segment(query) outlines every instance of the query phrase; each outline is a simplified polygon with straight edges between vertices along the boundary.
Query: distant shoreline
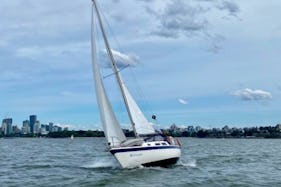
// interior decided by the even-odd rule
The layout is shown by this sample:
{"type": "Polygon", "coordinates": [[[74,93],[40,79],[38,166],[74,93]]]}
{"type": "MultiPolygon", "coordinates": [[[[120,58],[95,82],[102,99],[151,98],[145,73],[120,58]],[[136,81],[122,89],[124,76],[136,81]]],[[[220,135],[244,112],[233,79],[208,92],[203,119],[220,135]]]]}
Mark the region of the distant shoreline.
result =
{"type": "MultiPolygon", "coordinates": [[[[281,125],[279,124],[273,127],[271,126],[265,127],[239,128],[230,128],[226,126],[224,128],[220,129],[215,128],[211,129],[201,129],[196,131],[193,129],[187,129],[189,128],[184,129],[178,128],[174,126],[173,128],[161,130],[163,134],[168,135],[166,136],[181,137],[204,138],[228,139],[281,139],[281,125]]],[[[59,132],[50,132],[47,134],[21,134],[19,133],[15,134],[11,134],[7,136],[0,134],[0,138],[41,138],[70,138],[71,136],[76,137],[105,137],[103,131],[95,130],[91,130],[85,131],[81,130],[75,131],[64,130],[59,132]]],[[[134,137],[134,132],[129,130],[123,129],[124,133],[126,137],[134,137]]]]}

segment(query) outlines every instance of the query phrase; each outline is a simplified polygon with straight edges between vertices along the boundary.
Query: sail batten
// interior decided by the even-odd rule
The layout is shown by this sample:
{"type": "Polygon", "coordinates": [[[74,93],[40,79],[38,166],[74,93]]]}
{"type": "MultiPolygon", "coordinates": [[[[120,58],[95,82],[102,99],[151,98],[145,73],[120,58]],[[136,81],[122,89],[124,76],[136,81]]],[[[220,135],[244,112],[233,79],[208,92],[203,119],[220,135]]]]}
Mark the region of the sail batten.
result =
{"type": "Polygon", "coordinates": [[[95,84],[95,89],[97,101],[100,113],[100,115],[105,135],[108,142],[108,145],[111,147],[119,146],[122,142],[126,140],[126,138],[121,128],[113,111],[112,107],[110,103],[104,87],[102,78],[99,70],[99,66],[97,60],[97,55],[95,39],[94,16],[93,17],[94,11],[94,6],[93,4],[92,11],[91,36],[92,57],[93,73],[95,84]]]}

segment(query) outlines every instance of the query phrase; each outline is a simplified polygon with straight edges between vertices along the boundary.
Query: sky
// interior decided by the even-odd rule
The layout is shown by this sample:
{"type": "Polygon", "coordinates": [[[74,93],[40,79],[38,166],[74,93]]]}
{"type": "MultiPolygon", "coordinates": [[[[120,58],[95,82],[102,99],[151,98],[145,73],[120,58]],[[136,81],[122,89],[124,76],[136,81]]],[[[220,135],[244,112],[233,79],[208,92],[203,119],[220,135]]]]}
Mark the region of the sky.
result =
{"type": "MultiPolygon", "coordinates": [[[[207,128],[227,125],[240,127],[274,125],[281,122],[281,78],[280,74],[281,34],[281,1],[277,0],[264,1],[224,0],[111,0],[103,1],[99,0],[98,5],[101,11],[109,41],[122,74],[127,85],[149,120],[154,113],[158,118],[154,123],[156,128],[165,128],[174,123],[179,126],[198,125],[207,128]]],[[[0,118],[13,117],[13,124],[21,126],[23,120],[28,119],[30,114],[36,114],[41,123],[53,122],[74,129],[101,129],[99,114],[95,96],[91,62],[90,34],[91,0],[66,1],[44,0],[2,0],[0,7],[0,95],[1,101],[0,118]]],[[[105,86],[120,123],[127,127],[129,123],[121,98],[112,76],[107,77],[110,72],[101,38],[98,33],[99,60],[102,67],[101,71],[105,77],[105,86]]]]}

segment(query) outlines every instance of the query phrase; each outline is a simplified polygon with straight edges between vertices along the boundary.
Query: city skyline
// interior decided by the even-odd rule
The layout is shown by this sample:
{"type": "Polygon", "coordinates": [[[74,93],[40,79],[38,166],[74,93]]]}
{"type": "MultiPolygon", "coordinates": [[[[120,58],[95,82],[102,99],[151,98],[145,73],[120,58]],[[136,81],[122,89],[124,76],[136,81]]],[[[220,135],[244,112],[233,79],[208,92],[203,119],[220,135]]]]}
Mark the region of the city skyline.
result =
{"type": "Polygon", "coordinates": [[[63,130],[68,131],[68,127],[66,126],[55,124],[53,122],[43,123],[39,123],[41,122],[37,119],[37,115],[32,114],[34,115],[29,115],[29,120],[23,120],[21,126],[19,125],[21,124],[13,124],[13,118],[4,118],[0,127],[0,135],[8,136],[13,135],[20,135],[18,134],[27,135],[46,135],[50,132],[60,132],[63,130]]]}
{"type": "MultiPolygon", "coordinates": [[[[110,26],[108,34],[111,42],[117,39],[121,47],[115,42],[111,43],[115,55],[123,65],[131,64],[132,68],[123,69],[124,79],[149,120],[154,113],[157,117],[156,126],[165,127],[175,124],[199,125],[205,127],[221,127],[225,125],[246,126],[274,125],[281,123],[281,81],[280,73],[281,23],[274,20],[280,16],[281,2],[246,2],[241,0],[231,1],[222,0],[216,1],[186,1],[182,0],[122,1],[99,1],[100,7],[110,26]]],[[[90,21],[91,1],[56,1],[40,2],[33,0],[26,2],[4,0],[0,6],[2,29],[0,29],[0,62],[2,67],[0,93],[2,100],[0,112],[0,118],[13,117],[13,124],[21,124],[29,114],[37,114],[43,122],[54,121],[68,126],[73,129],[97,129],[101,128],[92,79],[90,45],[90,21]],[[56,7],[52,6],[56,2],[56,7]]],[[[121,123],[127,128],[128,120],[119,96],[111,85],[111,78],[107,78],[106,87],[112,91],[110,97],[121,123]]],[[[105,76],[108,72],[106,61],[103,57],[103,48],[100,57],[103,61],[105,76]]]]}
{"type": "MultiPolygon", "coordinates": [[[[166,135],[177,137],[183,137],[216,138],[281,138],[281,124],[277,124],[272,126],[264,126],[240,127],[230,126],[226,125],[220,128],[214,127],[210,128],[206,128],[199,126],[187,125],[177,126],[175,123],[170,126],[165,128],[157,129],[157,132],[161,132],[166,135]]],[[[29,115],[29,120],[24,120],[22,123],[22,127],[13,124],[13,118],[4,118],[0,127],[0,137],[38,137],[61,138],[69,138],[73,139],[73,137],[104,137],[104,130],[94,129],[80,130],[69,129],[66,127],[56,125],[52,122],[42,124],[38,119],[37,121],[37,115],[29,115]]],[[[131,137],[135,135],[132,129],[124,128],[123,127],[123,131],[127,137],[131,137]]]]}

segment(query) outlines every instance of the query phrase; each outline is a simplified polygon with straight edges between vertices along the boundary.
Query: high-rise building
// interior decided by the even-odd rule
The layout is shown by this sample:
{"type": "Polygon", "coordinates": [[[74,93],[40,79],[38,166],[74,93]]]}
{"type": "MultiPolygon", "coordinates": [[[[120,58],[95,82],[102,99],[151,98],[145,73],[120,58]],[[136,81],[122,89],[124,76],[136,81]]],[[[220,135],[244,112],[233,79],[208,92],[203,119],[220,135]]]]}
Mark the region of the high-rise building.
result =
{"type": "Polygon", "coordinates": [[[24,122],[23,120],[22,133],[23,134],[29,134],[30,132],[30,125],[29,120],[25,120],[24,122]]]}
{"type": "Polygon", "coordinates": [[[2,124],[2,130],[4,135],[9,135],[13,133],[12,122],[12,118],[5,118],[7,119],[3,119],[2,124]]]}
{"type": "Polygon", "coordinates": [[[5,134],[7,126],[7,125],[6,123],[3,119],[1,129],[1,134],[5,134]]]}
{"type": "Polygon", "coordinates": [[[32,132],[36,134],[40,133],[40,121],[37,120],[34,125],[34,132],[32,132]]]}
{"type": "Polygon", "coordinates": [[[30,115],[30,121],[29,119],[30,123],[30,132],[33,133],[34,133],[34,127],[37,120],[37,116],[35,115],[30,115]]]}
{"type": "Polygon", "coordinates": [[[12,125],[12,130],[14,134],[19,134],[21,131],[18,127],[17,125],[13,126],[12,125]]]}
{"type": "Polygon", "coordinates": [[[51,122],[49,122],[49,132],[53,132],[53,123],[51,122]]]}
{"type": "Polygon", "coordinates": [[[47,127],[49,125],[46,125],[42,124],[40,130],[40,134],[43,135],[47,135],[48,134],[47,127]]]}
{"type": "Polygon", "coordinates": [[[49,125],[46,124],[45,127],[46,131],[50,132],[49,131],[49,125]]]}
{"type": "Polygon", "coordinates": [[[59,127],[55,125],[54,127],[53,125],[52,132],[58,132],[59,131],[59,127]]]}

